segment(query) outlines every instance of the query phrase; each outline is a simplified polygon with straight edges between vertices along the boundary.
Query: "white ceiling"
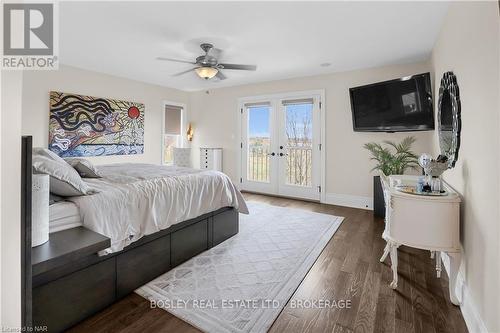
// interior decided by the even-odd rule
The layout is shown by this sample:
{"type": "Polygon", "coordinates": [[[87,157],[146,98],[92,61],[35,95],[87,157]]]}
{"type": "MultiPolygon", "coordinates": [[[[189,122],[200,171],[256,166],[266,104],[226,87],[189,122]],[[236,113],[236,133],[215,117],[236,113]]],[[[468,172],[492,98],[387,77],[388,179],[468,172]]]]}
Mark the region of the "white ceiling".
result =
{"type": "Polygon", "coordinates": [[[228,2],[61,2],[60,7],[60,63],[82,68],[189,91],[266,81],[425,60],[429,57],[449,4],[442,2],[276,2],[270,3],[228,2]],[[255,64],[259,68],[254,72],[226,70],[227,80],[218,82],[201,80],[194,72],[178,77],[171,75],[187,69],[192,65],[159,61],[154,58],[161,56],[190,60],[203,53],[198,45],[202,42],[210,42],[224,51],[220,60],[227,63],[255,64]],[[321,63],[332,63],[327,67],[320,67],[321,63]]]}

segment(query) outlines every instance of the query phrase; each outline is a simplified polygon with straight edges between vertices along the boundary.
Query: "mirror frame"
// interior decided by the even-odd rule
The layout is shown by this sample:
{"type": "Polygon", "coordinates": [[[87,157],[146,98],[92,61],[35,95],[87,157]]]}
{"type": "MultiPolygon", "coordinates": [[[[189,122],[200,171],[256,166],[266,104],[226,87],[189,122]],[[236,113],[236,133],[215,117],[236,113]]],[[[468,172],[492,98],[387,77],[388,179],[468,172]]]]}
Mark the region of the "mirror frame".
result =
{"type": "Polygon", "coordinates": [[[461,106],[459,88],[456,77],[452,71],[444,72],[441,82],[439,91],[438,110],[437,121],[438,119],[438,127],[439,143],[441,154],[448,156],[448,168],[453,168],[458,160],[458,155],[460,147],[461,121],[461,106]],[[442,140],[443,134],[441,122],[441,117],[443,96],[446,91],[449,93],[451,103],[452,115],[452,152],[449,154],[443,154],[443,149],[442,140]]]}

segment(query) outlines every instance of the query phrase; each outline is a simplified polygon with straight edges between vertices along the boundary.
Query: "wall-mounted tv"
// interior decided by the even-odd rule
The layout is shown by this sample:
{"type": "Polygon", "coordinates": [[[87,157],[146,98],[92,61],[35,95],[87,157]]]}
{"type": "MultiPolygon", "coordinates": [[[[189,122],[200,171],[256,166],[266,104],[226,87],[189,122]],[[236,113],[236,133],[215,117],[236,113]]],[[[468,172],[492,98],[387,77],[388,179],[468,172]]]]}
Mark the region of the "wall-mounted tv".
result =
{"type": "Polygon", "coordinates": [[[350,96],[354,131],[379,132],[425,131],[434,129],[434,118],[431,83],[429,73],[424,73],[415,75],[353,88],[349,88],[350,96]]]}

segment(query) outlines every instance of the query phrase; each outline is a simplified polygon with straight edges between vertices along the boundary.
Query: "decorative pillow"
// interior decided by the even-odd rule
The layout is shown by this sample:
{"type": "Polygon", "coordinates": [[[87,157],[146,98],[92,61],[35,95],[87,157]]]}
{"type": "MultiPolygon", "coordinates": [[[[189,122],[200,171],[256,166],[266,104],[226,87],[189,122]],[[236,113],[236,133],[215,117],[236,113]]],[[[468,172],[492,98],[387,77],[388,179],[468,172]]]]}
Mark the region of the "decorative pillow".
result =
{"type": "Polygon", "coordinates": [[[64,160],[60,161],[51,159],[43,155],[39,154],[33,156],[33,167],[35,172],[47,174],[50,176],[50,192],[60,196],[77,196],[95,193],[97,192],[90,188],[81,178],[76,170],[71,167],[68,163],[64,162],[64,160]]]}
{"type": "Polygon", "coordinates": [[[81,158],[65,158],[64,161],[65,161],[69,164],[79,173],[81,177],[86,178],[99,178],[103,177],[101,175],[94,165],[89,161],[85,159],[81,158]]]}
{"type": "Polygon", "coordinates": [[[40,147],[34,147],[32,150],[32,154],[35,156],[42,156],[52,160],[60,162],[64,162],[64,160],[55,153],[51,151],[48,149],[40,147]]]}

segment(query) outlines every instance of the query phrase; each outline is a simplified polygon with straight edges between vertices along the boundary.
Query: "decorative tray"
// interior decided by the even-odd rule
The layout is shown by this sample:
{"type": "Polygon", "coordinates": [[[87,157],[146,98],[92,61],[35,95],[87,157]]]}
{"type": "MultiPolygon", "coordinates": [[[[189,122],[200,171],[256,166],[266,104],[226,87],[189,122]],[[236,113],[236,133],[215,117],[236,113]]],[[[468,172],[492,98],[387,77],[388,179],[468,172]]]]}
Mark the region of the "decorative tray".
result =
{"type": "Polygon", "coordinates": [[[434,192],[419,192],[417,191],[415,186],[401,185],[395,187],[397,191],[410,194],[425,196],[444,196],[448,195],[448,191],[434,192]]]}

